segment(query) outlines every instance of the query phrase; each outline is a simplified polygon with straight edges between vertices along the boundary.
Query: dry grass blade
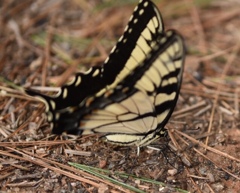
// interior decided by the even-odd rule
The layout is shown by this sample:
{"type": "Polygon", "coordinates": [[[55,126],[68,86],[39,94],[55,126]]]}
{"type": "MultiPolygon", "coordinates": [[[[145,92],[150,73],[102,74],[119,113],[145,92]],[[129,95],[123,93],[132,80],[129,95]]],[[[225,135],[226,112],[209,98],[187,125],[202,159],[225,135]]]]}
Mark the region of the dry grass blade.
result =
{"type": "Polygon", "coordinates": [[[57,140],[55,141],[31,141],[15,142],[2,142],[0,143],[0,147],[11,147],[13,148],[21,146],[22,147],[36,146],[43,147],[48,147],[56,145],[69,144],[75,144],[75,142],[74,141],[66,140],[61,140],[57,141],[57,140]]]}
{"type": "MultiPolygon", "coordinates": [[[[190,140],[195,144],[199,146],[204,147],[204,148],[217,154],[225,157],[234,161],[240,162],[240,159],[234,157],[226,153],[220,151],[207,145],[206,145],[203,143],[193,138],[188,135],[181,132],[177,130],[174,130],[174,132],[178,133],[178,134],[183,136],[190,140]]],[[[185,143],[187,143],[186,140],[185,143]]],[[[189,145],[188,143],[187,145],[189,145]]]]}
{"type": "Polygon", "coordinates": [[[178,116],[185,113],[190,112],[195,109],[199,109],[198,108],[206,105],[206,101],[202,101],[198,103],[186,108],[176,111],[171,115],[176,116],[178,116]]]}
{"type": "Polygon", "coordinates": [[[68,149],[64,149],[64,151],[66,154],[75,155],[90,156],[93,154],[90,152],[76,150],[68,149]]]}
{"type": "Polygon", "coordinates": [[[0,154],[4,156],[6,156],[20,160],[22,160],[33,163],[57,172],[61,174],[65,175],[71,178],[84,182],[92,185],[96,187],[99,187],[99,184],[81,177],[71,173],[50,165],[52,163],[45,162],[47,161],[46,159],[42,160],[44,158],[40,158],[40,159],[27,154],[15,149],[11,148],[6,148],[14,152],[16,152],[23,156],[23,157],[15,155],[11,153],[5,152],[0,150],[0,154]]]}
{"type": "MultiPolygon", "coordinates": [[[[240,159],[239,159],[228,154],[220,151],[214,148],[210,147],[199,141],[193,138],[188,135],[181,132],[177,130],[175,130],[173,131],[180,135],[177,137],[187,145],[189,146],[190,144],[185,140],[181,137],[179,136],[183,136],[188,139],[194,144],[204,148],[216,154],[217,155],[225,157],[233,161],[239,162],[240,164],[240,159]]],[[[206,159],[207,159],[213,163],[214,163],[214,165],[221,169],[233,177],[239,180],[240,180],[240,176],[234,175],[234,174],[230,172],[226,169],[218,165],[217,163],[210,159],[201,152],[195,148],[193,148],[194,150],[195,151],[206,159]]],[[[180,147],[179,145],[176,146],[180,147]]],[[[175,144],[177,144],[176,141],[175,144]]]]}
{"type": "MultiPolygon", "coordinates": [[[[236,57],[238,52],[239,52],[240,48],[240,43],[238,42],[237,46],[233,51],[229,58],[228,59],[227,63],[225,65],[221,76],[220,79],[224,80],[228,71],[229,71],[231,64],[232,66],[233,61],[236,57]]],[[[211,114],[209,120],[208,132],[210,133],[211,132],[213,120],[214,114],[216,110],[219,98],[219,93],[221,90],[221,85],[219,84],[216,91],[215,98],[213,105],[213,107],[211,111],[211,114]]],[[[209,138],[207,137],[205,141],[206,144],[208,144],[209,138]]]]}
{"type": "MultiPolygon", "coordinates": [[[[86,180],[87,175],[90,179],[94,179],[94,180],[103,182],[117,189],[122,190],[122,188],[110,182],[108,182],[92,175],[82,171],[74,168],[67,165],[61,164],[57,162],[47,159],[43,158],[29,152],[18,150],[11,148],[6,148],[13,151],[14,152],[18,153],[24,157],[22,157],[13,155],[13,154],[8,153],[0,151],[0,154],[16,158],[16,159],[28,161],[41,166],[45,168],[47,168],[58,173],[65,175],[73,179],[75,179],[84,183],[86,183],[94,186],[99,188],[100,186],[100,184],[87,179],[86,180]],[[85,177],[81,177],[70,172],[78,173],[76,174],[80,174],[85,177]]],[[[131,192],[129,191],[125,190],[127,191],[125,192],[131,192]]]]}

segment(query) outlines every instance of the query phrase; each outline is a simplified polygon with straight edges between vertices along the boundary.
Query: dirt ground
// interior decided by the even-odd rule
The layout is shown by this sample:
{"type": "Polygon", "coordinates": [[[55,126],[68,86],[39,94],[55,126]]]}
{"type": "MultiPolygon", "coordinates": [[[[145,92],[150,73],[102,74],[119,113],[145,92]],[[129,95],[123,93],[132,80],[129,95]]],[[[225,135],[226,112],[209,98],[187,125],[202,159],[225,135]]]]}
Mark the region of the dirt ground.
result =
{"type": "Polygon", "coordinates": [[[34,86],[43,91],[53,90],[48,87],[57,87],[63,85],[79,70],[83,71],[94,65],[101,65],[107,56],[110,50],[121,35],[135,6],[139,2],[133,1],[73,0],[69,1],[49,0],[34,0],[17,1],[0,1],[0,173],[0,192],[155,192],[222,192],[231,193],[240,192],[240,124],[239,120],[240,86],[240,4],[238,0],[193,1],[189,0],[169,1],[154,1],[161,11],[166,29],[172,28],[180,32],[185,40],[188,53],[186,58],[183,82],[179,99],[174,112],[167,126],[169,137],[155,142],[149,147],[142,148],[138,157],[136,147],[119,147],[103,142],[96,136],[85,136],[80,138],[75,136],[57,136],[52,134],[44,115],[44,105],[23,94],[16,85],[24,87],[34,86]],[[107,170],[99,173],[135,188],[130,189],[107,179],[72,167],[68,162],[72,162],[107,170]],[[117,172],[126,173],[127,177],[118,174],[117,172]]]}

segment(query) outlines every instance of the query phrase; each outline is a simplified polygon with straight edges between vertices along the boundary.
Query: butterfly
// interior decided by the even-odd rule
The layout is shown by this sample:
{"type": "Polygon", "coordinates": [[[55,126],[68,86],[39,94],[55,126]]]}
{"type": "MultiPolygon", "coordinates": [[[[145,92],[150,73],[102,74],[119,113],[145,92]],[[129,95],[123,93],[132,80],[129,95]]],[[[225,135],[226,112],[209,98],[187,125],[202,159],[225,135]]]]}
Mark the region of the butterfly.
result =
{"type": "Polygon", "coordinates": [[[166,136],[167,132],[164,128],[170,117],[175,107],[178,97],[182,80],[185,52],[184,42],[181,36],[174,30],[164,31],[164,24],[160,12],[154,3],[149,0],[140,0],[128,22],[123,34],[118,41],[116,45],[112,50],[102,66],[94,67],[85,72],[77,73],[72,81],[62,87],[56,96],[48,96],[26,88],[26,94],[36,97],[45,103],[47,119],[55,135],[64,133],[77,135],[98,134],[104,140],[119,145],[135,145],[139,147],[147,145],[160,137],[166,136]]]}

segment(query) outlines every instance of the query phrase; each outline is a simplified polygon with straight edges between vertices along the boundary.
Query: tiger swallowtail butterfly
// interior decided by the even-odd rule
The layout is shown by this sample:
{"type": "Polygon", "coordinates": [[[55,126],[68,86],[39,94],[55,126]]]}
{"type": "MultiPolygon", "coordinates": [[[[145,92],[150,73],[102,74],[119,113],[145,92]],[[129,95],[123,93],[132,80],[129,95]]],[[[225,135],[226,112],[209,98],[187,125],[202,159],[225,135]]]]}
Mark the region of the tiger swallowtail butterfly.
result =
{"type": "Polygon", "coordinates": [[[77,135],[83,135],[95,133],[100,134],[103,139],[109,142],[119,145],[135,145],[139,147],[147,145],[159,137],[165,136],[166,132],[164,128],[172,113],[176,104],[178,97],[182,79],[185,52],[183,39],[176,31],[172,30],[164,31],[164,24],[160,13],[157,7],[149,0],[140,0],[134,11],[124,32],[111,52],[109,56],[101,67],[92,67],[86,72],[77,73],[75,77],[69,84],[62,86],[59,92],[56,96],[48,96],[26,88],[26,93],[39,99],[45,103],[47,117],[54,134],[60,134],[64,132],[77,135]]]}

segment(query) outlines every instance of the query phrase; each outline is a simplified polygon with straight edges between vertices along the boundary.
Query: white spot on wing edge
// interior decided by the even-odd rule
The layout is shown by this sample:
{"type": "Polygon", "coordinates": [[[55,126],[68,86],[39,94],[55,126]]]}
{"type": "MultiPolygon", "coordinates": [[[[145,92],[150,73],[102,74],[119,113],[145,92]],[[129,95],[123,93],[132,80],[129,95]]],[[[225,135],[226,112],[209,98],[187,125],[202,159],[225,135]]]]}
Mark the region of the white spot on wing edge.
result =
{"type": "Polygon", "coordinates": [[[59,120],[60,116],[60,113],[55,113],[55,119],[58,120],[59,120]]]}
{"type": "Polygon", "coordinates": [[[142,8],[139,12],[139,15],[141,15],[145,12],[144,11],[142,8]]]}
{"type": "Polygon", "coordinates": [[[138,19],[136,17],[133,22],[135,25],[138,21],[138,19]]]}
{"type": "Polygon", "coordinates": [[[129,22],[132,21],[133,17],[133,15],[131,15],[129,21],[129,22]]]}
{"type": "Polygon", "coordinates": [[[142,5],[145,7],[149,6],[148,5],[148,2],[147,1],[142,5]]]}
{"type": "Polygon", "coordinates": [[[63,99],[65,99],[67,97],[68,93],[67,88],[64,88],[62,92],[63,99]]]}
{"type": "MultiPolygon", "coordinates": [[[[111,50],[110,53],[113,53],[115,51],[116,47],[115,45],[111,50]]],[[[120,39],[121,39],[121,38],[120,37],[120,39]]]]}
{"type": "Polygon", "coordinates": [[[105,63],[107,63],[109,61],[109,57],[107,57],[104,62],[105,63]]]}
{"type": "Polygon", "coordinates": [[[77,76],[76,79],[77,79],[75,85],[76,86],[78,86],[81,82],[81,76],[77,76]]]}
{"type": "Polygon", "coordinates": [[[136,12],[138,9],[138,5],[134,8],[134,12],[136,12]]]}
{"type": "Polygon", "coordinates": [[[56,103],[52,100],[49,101],[49,102],[53,110],[55,110],[56,106],[56,103]]]}
{"type": "Polygon", "coordinates": [[[92,68],[91,68],[86,71],[82,73],[86,74],[90,74],[92,70],[92,68]]]}
{"type": "Polygon", "coordinates": [[[75,81],[77,77],[72,78],[70,81],[69,81],[65,84],[67,85],[72,85],[75,81]]]}
{"type": "Polygon", "coordinates": [[[48,123],[49,121],[50,123],[53,119],[53,117],[52,113],[48,113],[47,116],[48,123]]]}
{"type": "Polygon", "coordinates": [[[93,74],[92,76],[95,77],[100,73],[99,69],[97,69],[93,74]]]}

